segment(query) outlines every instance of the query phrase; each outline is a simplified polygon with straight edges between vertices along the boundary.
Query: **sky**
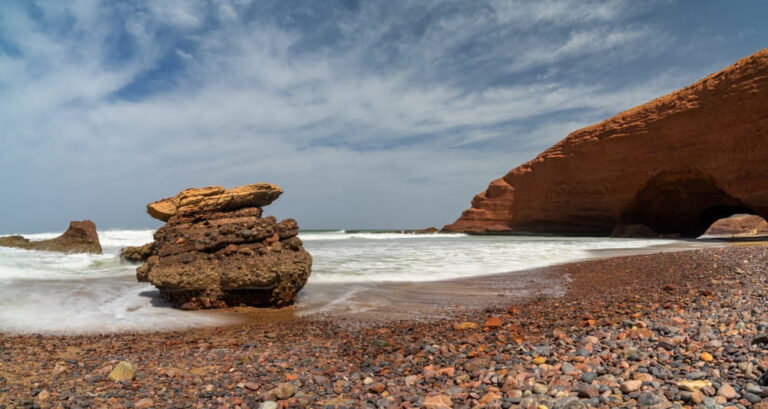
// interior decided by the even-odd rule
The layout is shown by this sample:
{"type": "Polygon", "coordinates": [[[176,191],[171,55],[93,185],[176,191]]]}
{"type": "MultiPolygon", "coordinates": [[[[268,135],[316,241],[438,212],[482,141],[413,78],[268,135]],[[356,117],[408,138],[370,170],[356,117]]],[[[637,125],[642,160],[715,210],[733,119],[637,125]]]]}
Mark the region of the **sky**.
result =
{"type": "Polygon", "coordinates": [[[50,1],[4,0],[0,2],[0,234],[63,231],[70,220],[91,219],[102,229],[155,228],[161,224],[145,214],[146,203],[173,195],[184,188],[217,185],[228,187],[264,181],[281,185],[286,193],[264,211],[280,218],[294,217],[304,229],[420,228],[451,223],[489,183],[577,129],[682,87],[768,46],[768,1],[497,0],[415,1],[299,0],[220,0],[50,1]]]}

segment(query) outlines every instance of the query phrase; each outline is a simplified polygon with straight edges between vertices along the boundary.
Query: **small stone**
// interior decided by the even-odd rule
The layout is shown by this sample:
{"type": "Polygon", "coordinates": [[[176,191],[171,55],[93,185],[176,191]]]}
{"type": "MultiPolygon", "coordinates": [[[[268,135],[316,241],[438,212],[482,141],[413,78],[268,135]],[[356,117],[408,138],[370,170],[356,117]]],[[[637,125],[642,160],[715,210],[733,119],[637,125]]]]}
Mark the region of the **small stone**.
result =
{"type": "Polygon", "coordinates": [[[548,392],[548,388],[546,385],[539,383],[535,383],[533,386],[533,392],[536,394],[545,394],[548,392]]]}
{"type": "Polygon", "coordinates": [[[735,399],[739,397],[739,395],[731,385],[727,383],[723,383],[717,391],[717,395],[721,396],[728,400],[735,399]]]}
{"type": "Polygon", "coordinates": [[[581,387],[578,392],[578,396],[584,398],[592,398],[597,396],[600,394],[599,390],[596,386],[590,385],[586,385],[582,387],[581,387]]]}
{"type": "Polygon", "coordinates": [[[294,385],[288,382],[282,383],[272,390],[276,398],[282,400],[287,399],[291,397],[296,393],[296,389],[294,385]]]}
{"type": "Polygon", "coordinates": [[[148,409],[153,407],[154,406],[154,402],[152,399],[148,398],[144,398],[139,400],[134,403],[134,408],[137,409],[148,409]]]}
{"type": "Polygon", "coordinates": [[[445,375],[450,378],[454,377],[455,373],[455,368],[451,367],[446,367],[438,370],[437,373],[439,375],[445,375]]]}
{"type": "Polygon", "coordinates": [[[264,401],[259,407],[259,409],[276,409],[278,408],[278,404],[274,401],[264,401]]]}
{"type": "Polygon", "coordinates": [[[563,397],[559,399],[555,402],[554,408],[561,409],[586,409],[586,405],[579,400],[578,398],[570,396],[571,397],[563,397]]]}
{"type": "Polygon", "coordinates": [[[763,393],[763,388],[760,386],[753,384],[747,384],[746,389],[749,392],[759,395],[763,393]]]}
{"type": "Polygon", "coordinates": [[[645,382],[651,382],[654,380],[652,375],[647,373],[637,372],[633,374],[633,379],[638,380],[645,382]]]}
{"type": "Polygon", "coordinates": [[[581,380],[586,383],[590,383],[594,382],[597,377],[597,373],[593,372],[585,372],[581,374],[581,380]]]}
{"type": "Polygon", "coordinates": [[[482,404],[489,404],[493,402],[501,400],[502,396],[499,394],[492,392],[488,392],[481,398],[479,402],[482,404]]]}
{"type": "Polygon", "coordinates": [[[641,388],[643,381],[639,380],[629,380],[629,381],[622,382],[620,386],[620,390],[625,393],[630,393],[638,390],[641,388]]]}
{"type": "Polygon", "coordinates": [[[683,380],[676,383],[678,388],[684,391],[693,392],[705,387],[711,387],[711,382],[707,380],[683,380]]]}
{"type": "Polygon", "coordinates": [[[698,380],[707,377],[706,373],[701,371],[697,371],[695,372],[691,372],[686,375],[686,379],[691,380],[698,380]]]}
{"type": "Polygon", "coordinates": [[[244,384],[243,382],[243,387],[252,391],[254,391],[258,390],[260,385],[256,383],[252,382],[245,382],[244,384]]]}
{"type": "Polygon", "coordinates": [[[461,330],[474,329],[478,327],[477,323],[471,322],[462,322],[454,324],[454,329],[459,330],[461,330]]]}
{"type": "Polygon", "coordinates": [[[52,372],[55,375],[59,375],[63,373],[67,372],[68,368],[65,364],[61,363],[56,363],[52,372]]]}
{"type": "Polygon", "coordinates": [[[380,394],[386,390],[386,386],[384,383],[380,382],[374,382],[368,386],[368,392],[379,394],[380,394]]]}
{"type": "Polygon", "coordinates": [[[710,353],[706,352],[702,352],[699,357],[700,360],[707,362],[714,360],[714,358],[710,353]]]}
{"type": "Polygon", "coordinates": [[[115,366],[109,374],[108,378],[116,382],[120,382],[133,380],[135,377],[135,370],[133,366],[130,362],[125,361],[121,361],[115,366]]]}
{"type": "Polygon", "coordinates": [[[705,397],[701,390],[697,390],[693,392],[692,392],[690,396],[690,401],[696,404],[700,404],[704,401],[705,397]]]}
{"type": "Polygon", "coordinates": [[[446,395],[435,395],[437,396],[426,397],[422,405],[424,409],[452,409],[452,402],[450,397],[446,395]]]}
{"type": "Polygon", "coordinates": [[[761,397],[755,394],[750,392],[745,392],[747,393],[742,394],[742,398],[745,399],[751,403],[754,404],[761,402],[761,397]]]}
{"type": "Polygon", "coordinates": [[[487,369],[490,365],[490,361],[486,358],[474,358],[464,363],[464,369],[469,372],[473,372],[482,369],[487,369]]]}
{"type": "Polygon", "coordinates": [[[637,398],[637,403],[642,406],[651,406],[666,400],[661,398],[653,393],[649,391],[643,391],[637,398]]]}
{"type": "Polygon", "coordinates": [[[493,329],[498,328],[502,326],[502,322],[500,318],[498,317],[492,317],[488,319],[487,319],[483,326],[484,328],[489,329],[493,329]]]}
{"type": "Polygon", "coordinates": [[[541,356],[537,356],[531,361],[535,364],[538,365],[545,364],[546,362],[546,358],[541,356]]]}
{"type": "Polygon", "coordinates": [[[47,390],[43,390],[37,395],[37,399],[42,402],[47,400],[50,398],[50,394],[47,390]]]}
{"type": "Polygon", "coordinates": [[[410,376],[406,376],[404,379],[406,386],[412,386],[416,384],[418,382],[419,378],[417,375],[408,375],[410,376]]]}

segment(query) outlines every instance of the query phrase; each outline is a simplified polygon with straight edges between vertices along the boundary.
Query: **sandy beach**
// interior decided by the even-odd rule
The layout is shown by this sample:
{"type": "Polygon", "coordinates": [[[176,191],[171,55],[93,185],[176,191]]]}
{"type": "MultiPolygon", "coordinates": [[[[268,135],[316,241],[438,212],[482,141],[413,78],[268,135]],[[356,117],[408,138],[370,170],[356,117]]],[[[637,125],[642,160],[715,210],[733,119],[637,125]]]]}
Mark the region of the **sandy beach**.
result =
{"type": "MultiPolygon", "coordinates": [[[[126,407],[298,408],[311,407],[452,408],[605,407],[668,407],[701,404],[759,408],[767,394],[757,380],[768,365],[761,346],[751,344],[756,335],[768,330],[764,300],[768,246],[752,245],[620,257],[583,262],[529,271],[523,275],[562,284],[561,293],[531,293],[517,299],[490,298],[483,308],[440,308],[441,313],[401,320],[367,320],[367,325],[356,325],[343,317],[303,317],[287,313],[234,326],[171,332],[77,336],[0,335],[0,403],[7,407],[121,408],[126,407]],[[107,377],[119,361],[128,361],[135,367],[134,379],[116,382],[107,377]]],[[[509,288],[501,274],[491,284],[509,288]]],[[[466,298],[478,296],[470,287],[466,298]]]]}

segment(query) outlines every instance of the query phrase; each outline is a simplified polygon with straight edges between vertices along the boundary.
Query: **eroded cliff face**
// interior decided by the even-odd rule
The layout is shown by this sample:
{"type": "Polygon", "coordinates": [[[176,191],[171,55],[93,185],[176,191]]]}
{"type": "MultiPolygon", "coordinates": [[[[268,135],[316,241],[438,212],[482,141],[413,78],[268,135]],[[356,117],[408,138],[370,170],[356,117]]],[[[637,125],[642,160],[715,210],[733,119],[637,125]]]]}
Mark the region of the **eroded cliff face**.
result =
{"type": "Polygon", "coordinates": [[[645,225],[658,234],[699,236],[716,220],[737,213],[749,213],[768,218],[768,49],[764,49],[721,71],[680,90],[624,112],[602,122],[575,131],[531,161],[516,168],[503,177],[491,182],[487,190],[475,196],[469,209],[455,222],[444,227],[446,231],[493,234],[523,232],[586,235],[607,235],[624,225],[645,225]]]}

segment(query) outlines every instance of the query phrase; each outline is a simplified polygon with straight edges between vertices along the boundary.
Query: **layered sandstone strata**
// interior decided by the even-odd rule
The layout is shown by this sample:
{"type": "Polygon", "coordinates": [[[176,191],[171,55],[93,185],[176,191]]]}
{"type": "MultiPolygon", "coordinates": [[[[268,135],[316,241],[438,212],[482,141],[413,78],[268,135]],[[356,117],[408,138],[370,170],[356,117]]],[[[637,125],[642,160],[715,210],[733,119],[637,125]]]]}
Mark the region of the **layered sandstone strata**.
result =
{"type": "Polygon", "coordinates": [[[279,222],[272,216],[262,218],[262,207],[268,205],[282,193],[282,189],[275,185],[262,183],[229,189],[214,187],[186,190],[173,197],[149,204],[148,214],[168,222],[154,234],[154,244],[150,247],[151,255],[137,270],[137,280],[149,282],[156,286],[164,297],[176,305],[186,309],[213,308],[242,305],[279,307],[292,304],[297,294],[307,281],[311,270],[311,256],[303,249],[301,240],[297,237],[299,229],[295,219],[286,219],[279,222]]]}
{"type": "Polygon", "coordinates": [[[641,225],[657,234],[668,235],[699,236],[715,221],[740,212],[768,216],[768,48],[687,87],[624,112],[604,121],[573,132],[563,140],[489,185],[488,189],[474,197],[471,208],[443,230],[486,234],[524,232],[587,235],[609,235],[612,231],[646,230],[641,225]]]}
{"type": "Polygon", "coordinates": [[[0,238],[0,246],[21,248],[31,250],[54,251],[68,253],[89,253],[102,254],[102,249],[99,240],[95,224],[89,220],[71,221],[68,229],[61,235],[52,239],[36,241],[32,241],[21,236],[9,236],[0,238]]]}

